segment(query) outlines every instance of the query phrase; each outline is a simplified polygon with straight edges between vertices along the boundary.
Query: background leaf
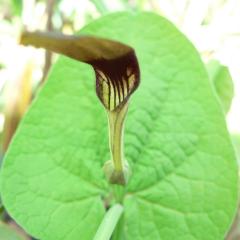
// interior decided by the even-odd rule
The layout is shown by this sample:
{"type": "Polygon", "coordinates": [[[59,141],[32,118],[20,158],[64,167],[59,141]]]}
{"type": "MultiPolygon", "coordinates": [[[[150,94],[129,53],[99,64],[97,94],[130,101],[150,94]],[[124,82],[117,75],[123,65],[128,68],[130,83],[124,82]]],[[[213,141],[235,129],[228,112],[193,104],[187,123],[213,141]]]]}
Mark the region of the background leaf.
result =
{"type": "MultiPolygon", "coordinates": [[[[104,17],[94,22],[81,31],[85,34],[90,34],[122,41],[134,47],[139,58],[142,77],[142,83],[132,98],[127,118],[125,143],[126,157],[129,161],[133,171],[133,175],[128,186],[123,191],[124,216],[115,233],[114,240],[150,240],[154,239],[165,240],[210,240],[223,239],[236,209],[237,189],[237,168],[233,149],[225,125],[224,118],[210,86],[206,72],[197,52],[185,37],[168,21],[154,14],[148,13],[120,13],[104,17]]],[[[112,189],[107,184],[102,172],[103,163],[109,159],[107,132],[107,120],[103,109],[98,101],[94,91],[93,70],[87,65],[62,57],[55,65],[44,87],[21,124],[5,159],[1,176],[1,186],[4,204],[12,216],[31,234],[42,240],[91,240],[104,214],[104,205],[101,199],[110,195],[112,189]]]]}
{"type": "Polygon", "coordinates": [[[104,14],[108,13],[109,11],[107,7],[106,6],[105,2],[102,0],[90,0],[90,2],[92,2],[96,8],[99,12],[99,13],[104,14]]]}
{"type": "Polygon", "coordinates": [[[222,65],[216,60],[211,60],[206,66],[208,71],[210,80],[212,83],[218,96],[224,111],[226,113],[229,111],[234,94],[234,88],[232,78],[228,68],[226,66],[222,65]]]}
{"type": "Polygon", "coordinates": [[[22,11],[23,7],[23,1],[21,0],[11,0],[13,13],[19,16],[21,16],[22,11]]]}
{"type": "Polygon", "coordinates": [[[8,226],[0,222],[0,239],[3,240],[22,240],[27,239],[25,238],[16,232],[15,230],[8,226]]]}
{"type": "Polygon", "coordinates": [[[238,163],[240,166],[240,134],[233,134],[232,137],[232,141],[236,152],[237,160],[238,158],[238,163]]]}

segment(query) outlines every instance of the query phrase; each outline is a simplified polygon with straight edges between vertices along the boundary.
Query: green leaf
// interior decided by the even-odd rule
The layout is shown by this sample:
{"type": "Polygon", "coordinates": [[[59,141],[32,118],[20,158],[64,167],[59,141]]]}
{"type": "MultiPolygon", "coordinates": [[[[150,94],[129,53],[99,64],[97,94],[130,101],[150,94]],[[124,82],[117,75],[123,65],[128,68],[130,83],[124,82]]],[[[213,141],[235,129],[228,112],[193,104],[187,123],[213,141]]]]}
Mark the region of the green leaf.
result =
{"type": "Polygon", "coordinates": [[[210,80],[214,87],[220,101],[223,109],[226,114],[229,111],[234,94],[234,88],[232,78],[230,73],[227,67],[223,65],[222,65],[216,60],[211,60],[206,66],[208,71],[210,80]]]}
{"type": "Polygon", "coordinates": [[[24,240],[25,238],[15,231],[15,230],[8,226],[0,222],[0,239],[3,240],[24,240]]]}
{"type": "Polygon", "coordinates": [[[236,154],[239,166],[240,164],[240,134],[234,134],[231,136],[233,144],[236,154]]]}
{"type": "Polygon", "coordinates": [[[14,14],[20,16],[21,16],[22,11],[23,7],[23,1],[21,0],[11,0],[12,6],[13,15],[14,14]]]}
{"type": "MultiPolygon", "coordinates": [[[[115,233],[114,240],[210,240],[223,239],[231,223],[237,204],[237,166],[232,145],[226,127],[224,117],[210,85],[207,74],[198,54],[189,41],[170,23],[166,19],[151,13],[118,13],[101,18],[84,28],[81,33],[119,40],[135,48],[140,63],[141,75],[141,84],[131,100],[126,121],[125,144],[125,152],[133,173],[128,186],[122,188],[123,194],[124,215],[115,233]]],[[[54,66],[46,83],[23,120],[5,158],[1,176],[1,190],[4,204],[11,216],[32,235],[43,240],[92,240],[104,216],[105,211],[103,199],[111,198],[112,188],[103,176],[102,166],[109,158],[107,123],[106,115],[96,96],[93,70],[89,66],[62,56],[54,66]]]]}
{"type": "Polygon", "coordinates": [[[103,15],[109,12],[109,10],[106,5],[104,1],[102,0],[90,0],[90,1],[95,7],[101,15],[103,15]]]}

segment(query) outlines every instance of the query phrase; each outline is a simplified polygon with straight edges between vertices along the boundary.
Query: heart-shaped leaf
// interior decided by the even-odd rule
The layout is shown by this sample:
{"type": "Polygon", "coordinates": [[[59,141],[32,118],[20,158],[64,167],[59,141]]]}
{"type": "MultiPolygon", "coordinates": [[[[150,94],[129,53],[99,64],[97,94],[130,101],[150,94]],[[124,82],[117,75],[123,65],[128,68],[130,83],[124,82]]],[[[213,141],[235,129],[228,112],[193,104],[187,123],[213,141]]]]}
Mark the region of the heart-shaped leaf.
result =
{"type": "MultiPolygon", "coordinates": [[[[132,99],[126,121],[125,144],[125,152],[133,173],[128,185],[117,190],[124,193],[120,197],[124,206],[124,214],[114,234],[114,240],[197,240],[210,240],[223,239],[236,209],[237,189],[237,168],[233,149],[226,128],[223,115],[210,86],[206,72],[198,54],[190,42],[170,23],[162,17],[149,13],[117,13],[99,19],[82,30],[82,34],[89,34],[120,41],[134,47],[140,64],[142,82],[132,99]]],[[[92,240],[105,212],[104,206],[107,200],[115,197],[112,186],[108,185],[102,170],[103,163],[109,159],[107,121],[104,110],[98,101],[94,91],[94,73],[89,66],[62,56],[52,70],[47,82],[22,122],[6,156],[1,175],[1,187],[3,202],[12,217],[31,234],[42,240],[92,240]]]]}

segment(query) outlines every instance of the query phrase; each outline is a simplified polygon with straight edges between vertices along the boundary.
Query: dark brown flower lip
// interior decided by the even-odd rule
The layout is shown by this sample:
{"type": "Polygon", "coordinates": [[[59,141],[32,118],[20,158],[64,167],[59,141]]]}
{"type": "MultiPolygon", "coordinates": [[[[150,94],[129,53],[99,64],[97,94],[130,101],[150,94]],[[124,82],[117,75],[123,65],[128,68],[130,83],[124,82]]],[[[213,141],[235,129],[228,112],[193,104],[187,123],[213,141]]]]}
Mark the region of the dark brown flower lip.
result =
{"type": "Polygon", "coordinates": [[[139,85],[140,81],[140,71],[138,62],[134,51],[133,50],[122,56],[111,60],[101,59],[89,62],[93,67],[95,71],[96,79],[96,92],[103,105],[109,110],[112,111],[116,109],[127,101],[132,93],[136,90],[139,85]]]}

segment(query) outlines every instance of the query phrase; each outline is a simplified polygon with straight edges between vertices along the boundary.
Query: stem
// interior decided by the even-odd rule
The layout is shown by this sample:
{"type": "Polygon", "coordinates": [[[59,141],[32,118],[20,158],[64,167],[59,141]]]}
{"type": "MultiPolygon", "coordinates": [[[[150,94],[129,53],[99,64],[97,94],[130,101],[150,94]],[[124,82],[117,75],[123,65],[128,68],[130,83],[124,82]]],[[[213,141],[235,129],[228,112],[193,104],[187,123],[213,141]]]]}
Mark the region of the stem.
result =
{"type": "Polygon", "coordinates": [[[123,126],[124,120],[127,112],[128,106],[126,102],[124,105],[119,106],[116,110],[112,111],[108,111],[109,129],[109,141],[111,156],[111,160],[106,162],[104,165],[104,171],[109,183],[114,184],[122,185],[126,185],[130,176],[131,172],[127,162],[124,158],[123,149],[123,126]]]}
{"type": "MultiPolygon", "coordinates": [[[[46,29],[48,31],[53,31],[53,26],[52,19],[54,11],[55,0],[48,0],[47,2],[46,9],[45,11],[47,16],[46,29]]],[[[46,50],[45,53],[45,61],[43,71],[43,77],[42,75],[41,83],[43,83],[46,79],[47,75],[52,63],[52,52],[51,52],[48,50],[46,50]]]]}
{"type": "Polygon", "coordinates": [[[115,228],[123,212],[123,208],[122,205],[118,204],[116,204],[110,208],[105,215],[105,216],[98,229],[96,234],[94,238],[94,240],[108,240],[110,239],[115,228]]]}
{"type": "Polygon", "coordinates": [[[122,214],[121,218],[120,218],[118,223],[112,235],[112,236],[111,240],[114,240],[125,239],[124,237],[124,233],[123,229],[124,225],[123,215],[122,214]]]}
{"type": "Polygon", "coordinates": [[[109,125],[109,136],[111,155],[115,171],[120,172],[122,172],[124,168],[123,149],[123,124],[127,111],[127,107],[128,109],[127,102],[122,108],[115,110],[117,111],[112,111],[108,113],[109,125]]]}
{"type": "Polygon", "coordinates": [[[125,190],[124,186],[118,185],[114,184],[116,185],[112,185],[112,191],[115,199],[117,203],[118,203],[122,204],[123,202],[124,192],[124,188],[125,190]]]}

